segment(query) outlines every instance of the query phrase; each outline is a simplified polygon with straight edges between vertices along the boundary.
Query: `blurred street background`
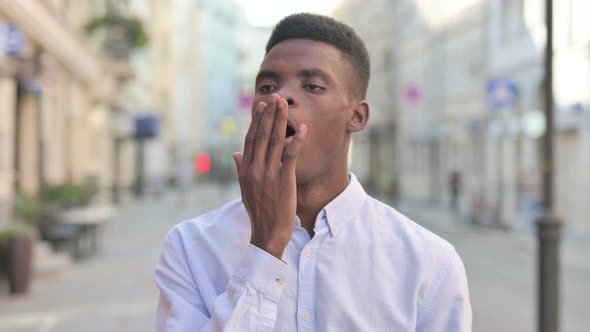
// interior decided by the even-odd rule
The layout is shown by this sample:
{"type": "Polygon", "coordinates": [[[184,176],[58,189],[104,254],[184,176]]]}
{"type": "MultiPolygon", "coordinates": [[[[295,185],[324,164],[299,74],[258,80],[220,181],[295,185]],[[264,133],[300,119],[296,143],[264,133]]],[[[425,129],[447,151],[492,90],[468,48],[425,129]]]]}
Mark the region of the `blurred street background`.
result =
{"type": "MultiPolygon", "coordinates": [[[[241,150],[250,119],[255,79],[272,26],[288,14],[305,11],[329,15],[350,24],[364,40],[372,60],[368,99],[372,112],[368,128],[354,137],[350,167],[370,194],[383,200],[454,244],[465,263],[474,311],[474,331],[536,331],[538,302],[535,222],[543,214],[543,134],[547,131],[544,114],[544,52],[546,37],[545,0],[332,0],[328,1],[194,0],[0,0],[0,331],[152,331],[157,295],[152,273],[166,232],[174,225],[240,197],[231,153],[241,150]]],[[[561,0],[553,2],[553,57],[553,213],[564,222],[560,254],[561,288],[559,307],[562,332],[590,331],[590,47],[590,0],[561,0]]]]}

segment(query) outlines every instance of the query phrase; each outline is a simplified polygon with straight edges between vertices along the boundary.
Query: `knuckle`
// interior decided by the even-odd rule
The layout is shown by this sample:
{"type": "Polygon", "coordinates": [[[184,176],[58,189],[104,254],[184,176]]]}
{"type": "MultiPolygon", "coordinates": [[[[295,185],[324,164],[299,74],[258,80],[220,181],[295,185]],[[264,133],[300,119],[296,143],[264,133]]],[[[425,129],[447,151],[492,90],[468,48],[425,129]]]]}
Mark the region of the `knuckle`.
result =
{"type": "Polygon", "coordinates": [[[273,134],[270,139],[270,144],[275,145],[281,143],[282,139],[281,138],[278,134],[273,134]]]}
{"type": "Polygon", "coordinates": [[[262,174],[258,171],[253,169],[249,175],[250,182],[254,183],[258,183],[260,182],[262,178],[262,174]]]}
{"type": "Polygon", "coordinates": [[[266,136],[266,130],[265,132],[264,128],[259,128],[256,133],[256,137],[261,138],[262,138],[266,136]]]}

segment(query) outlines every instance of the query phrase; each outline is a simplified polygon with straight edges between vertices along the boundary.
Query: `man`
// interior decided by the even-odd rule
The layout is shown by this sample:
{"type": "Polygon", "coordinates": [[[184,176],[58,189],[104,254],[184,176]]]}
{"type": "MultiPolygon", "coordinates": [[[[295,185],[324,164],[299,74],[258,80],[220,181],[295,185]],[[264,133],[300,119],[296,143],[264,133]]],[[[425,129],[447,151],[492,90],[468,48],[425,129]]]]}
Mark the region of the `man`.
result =
{"type": "Polygon", "coordinates": [[[449,185],[451,200],[451,209],[454,214],[459,214],[459,198],[461,190],[462,181],[461,180],[461,173],[457,168],[451,171],[449,178],[449,185]]]}
{"type": "Polygon", "coordinates": [[[243,154],[234,155],[243,199],[174,227],[167,236],[156,271],[156,280],[160,293],[157,316],[156,331],[471,331],[471,309],[463,264],[452,246],[391,208],[368,196],[347,166],[351,134],[365,129],[369,116],[369,106],[365,99],[370,70],[368,54],[362,41],[349,27],[330,18],[308,14],[296,14],[283,19],[275,28],[266,47],[266,54],[257,76],[251,126],[246,136],[243,154]]]}

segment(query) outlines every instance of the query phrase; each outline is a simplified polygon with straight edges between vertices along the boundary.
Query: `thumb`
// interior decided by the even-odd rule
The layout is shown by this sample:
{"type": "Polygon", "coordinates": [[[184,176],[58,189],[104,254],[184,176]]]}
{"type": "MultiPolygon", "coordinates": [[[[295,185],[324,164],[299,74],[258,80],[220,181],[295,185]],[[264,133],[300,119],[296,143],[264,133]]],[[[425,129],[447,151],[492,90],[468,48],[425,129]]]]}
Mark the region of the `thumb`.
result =
{"type": "Polygon", "coordinates": [[[233,155],[234,162],[235,162],[238,175],[241,167],[242,161],[242,157],[243,159],[242,153],[238,152],[235,152],[233,155]]]}
{"type": "Polygon", "coordinates": [[[300,151],[307,134],[307,128],[305,124],[301,124],[297,129],[297,133],[293,136],[293,140],[283,152],[282,159],[282,170],[290,174],[294,174],[295,170],[296,162],[300,151]]]}

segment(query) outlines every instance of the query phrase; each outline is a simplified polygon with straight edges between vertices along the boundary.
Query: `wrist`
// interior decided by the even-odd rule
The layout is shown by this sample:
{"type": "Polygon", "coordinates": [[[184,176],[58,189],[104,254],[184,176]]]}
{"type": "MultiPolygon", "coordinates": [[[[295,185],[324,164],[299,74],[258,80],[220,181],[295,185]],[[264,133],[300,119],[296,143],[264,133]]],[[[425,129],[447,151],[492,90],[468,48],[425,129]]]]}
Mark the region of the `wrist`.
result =
{"type": "Polygon", "coordinates": [[[283,254],[286,247],[289,241],[290,237],[276,237],[272,239],[264,240],[260,240],[253,237],[250,242],[253,245],[265,251],[278,259],[282,259],[283,254]]]}

